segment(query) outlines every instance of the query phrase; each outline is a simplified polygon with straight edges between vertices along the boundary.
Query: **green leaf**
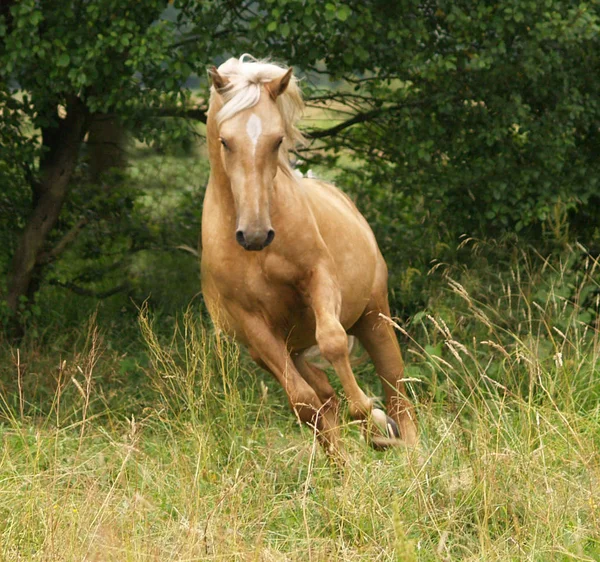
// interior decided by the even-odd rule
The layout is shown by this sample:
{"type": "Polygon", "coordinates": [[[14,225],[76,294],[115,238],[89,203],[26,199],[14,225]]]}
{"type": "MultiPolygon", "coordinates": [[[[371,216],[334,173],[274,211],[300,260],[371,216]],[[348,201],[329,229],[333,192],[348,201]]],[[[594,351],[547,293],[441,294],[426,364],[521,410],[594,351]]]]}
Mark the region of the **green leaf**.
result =
{"type": "Polygon", "coordinates": [[[440,342],[434,346],[429,344],[425,345],[424,349],[425,353],[429,356],[437,357],[441,357],[442,355],[442,350],[443,344],[440,342]]]}
{"type": "Polygon", "coordinates": [[[352,12],[350,8],[346,5],[341,5],[341,6],[337,8],[336,15],[337,19],[343,22],[346,21],[351,14],[352,12]]]}
{"type": "Polygon", "coordinates": [[[65,67],[69,65],[70,61],[70,57],[68,53],[62,53],[59,57],[57,61],[57,65],[60,67],[65,67]]]}

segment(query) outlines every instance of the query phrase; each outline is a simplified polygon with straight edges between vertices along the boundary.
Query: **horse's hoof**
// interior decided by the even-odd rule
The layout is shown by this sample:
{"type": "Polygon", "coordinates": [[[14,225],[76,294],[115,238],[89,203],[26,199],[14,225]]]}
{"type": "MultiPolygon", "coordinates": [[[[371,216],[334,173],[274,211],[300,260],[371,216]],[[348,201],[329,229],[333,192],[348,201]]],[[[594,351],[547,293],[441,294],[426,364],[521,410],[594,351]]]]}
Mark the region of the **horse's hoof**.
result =
{"type": "Polygon", "coordinates": [[[390,416],[386,416],[386,422],[387,436],[391,438],[395,438],[400,439],[400,433],[398,425],[390,416]]]}
{"type": "Polygon", "coordinates": [[[371,415],[372,426],[367,437],[367,440],[372,448],[379,450],[383,450],[396,445],[400,442],[400,432],[397,424],[392,418],[388,416],[381,410],[377,408],[373,408],[371,415]]]}
{"type": "Polygon", "coordinates": [[[390,417],[385,414],[381,409],[373,408],[371,414],[371,418],[373,423],[379,431],[381,435],[391,438],[400,438],[400,432],[397,423],[390,417]]]}

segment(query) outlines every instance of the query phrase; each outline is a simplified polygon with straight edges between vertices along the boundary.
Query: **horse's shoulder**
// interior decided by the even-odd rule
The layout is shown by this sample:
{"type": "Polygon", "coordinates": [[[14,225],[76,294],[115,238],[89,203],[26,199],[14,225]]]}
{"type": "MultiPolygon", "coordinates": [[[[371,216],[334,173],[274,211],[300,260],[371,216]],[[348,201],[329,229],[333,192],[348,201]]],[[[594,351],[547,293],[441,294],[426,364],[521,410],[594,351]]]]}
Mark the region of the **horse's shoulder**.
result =
{"type": "Polygon", "coordinates": [[[352,199],[340,188],[333,183],[325,180],[314,178],[304,178],[300,181],[309,194],[313,193],[316,195],[328,195],[333,198],[350,204],[352,208],[356,208],[352,199]]]}
{"type": "Polygon", "coordinates": [[[334,183],[320,178],[302,178],[299,183],[306,188],[311,191],[317,190],[332,194],[337,197],[341,196],[345,199],[352,201],[344,191],[334,183]]]}

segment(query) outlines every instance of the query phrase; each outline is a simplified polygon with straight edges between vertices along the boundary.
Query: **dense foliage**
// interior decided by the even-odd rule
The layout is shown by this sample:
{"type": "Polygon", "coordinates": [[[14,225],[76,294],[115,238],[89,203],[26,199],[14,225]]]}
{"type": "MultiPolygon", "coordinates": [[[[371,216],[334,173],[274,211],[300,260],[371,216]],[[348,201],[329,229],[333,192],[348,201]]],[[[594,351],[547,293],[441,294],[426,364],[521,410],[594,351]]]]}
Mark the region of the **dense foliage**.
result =
{"type": "Polygon", "coordinates": [[[40,289],[56,284],[85,295],[107,296],[124,290],[145,298],[139,272],[152,263],[152,253],[168,254],[178,270],[180,249],[194,247],[206,168],[200,164],[192,181],[175,165],[203,155],[190,148],[202,133],[206,66],[246,51],[258,57],[269,56],[296,66],[311,106],[321,108],[320,121],[306,129],[310,142],[298,155],[301,167],[333,178],[340,170],[339,182],[357,199],[373,226],[391,266],[395,306],[408,312],[425,303],[423,278],[433,258],[455,259],[460,235],[484,238],[516,233],[539,247],[547,237],[564,243],[576,235],[587,245],[598,243],[598,164],[600,105],[597,95],[600,65],[600,10],[596,3],[532,2],[513,0],[500,4],[404,0],[400,2],[319,2],[315,0],[264,0],[242,3],[146,0],[132,4],[106,0],[87,1],[2,1],[0,15],[0,88],[2,152],[1,162],[0,261],[4,315],[26,314],[40,289]],[[130,167],[97,178],[91,129],[104,118],[112,120],[137,140],[121,146],[130,167]],[[179,156],[148,181],[148,160],[165,153],[179,156]],[[166,195],[164,189],[177,175],[185,186],[166,195]]]}

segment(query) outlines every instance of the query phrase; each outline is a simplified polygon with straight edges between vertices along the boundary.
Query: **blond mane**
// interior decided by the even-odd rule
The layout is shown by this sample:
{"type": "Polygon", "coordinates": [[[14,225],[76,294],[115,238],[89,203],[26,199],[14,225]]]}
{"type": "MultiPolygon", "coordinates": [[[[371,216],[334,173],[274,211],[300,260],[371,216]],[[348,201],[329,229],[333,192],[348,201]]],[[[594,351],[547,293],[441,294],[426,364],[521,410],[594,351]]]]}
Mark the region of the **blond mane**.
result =
{"type": "MultiPolygon", "coordinates": [[[[221,124],[241,111],[250,108],[257,104],[260,98],[262,85],[282,76],[288,69],[264,60],[258,60],[248,54],[243,54],[239,59],[231,58],[219,66],[218,73],[229,82],[219,93],[225,103],[216,115],[217,124],[221,124]]],[[[279,153],[279,161],[284,170],[291,171],[287,152],[304,141],[304,137],[296,125],[302,113],[304,106],[300,89],[296,78],[292,76],[288,86],[283,94],[277,97],[276,103],[284,123],[285,138],[279,153]]],[[[211,89],[211,102],[216,92],[214,86],[211,89]]]]}

